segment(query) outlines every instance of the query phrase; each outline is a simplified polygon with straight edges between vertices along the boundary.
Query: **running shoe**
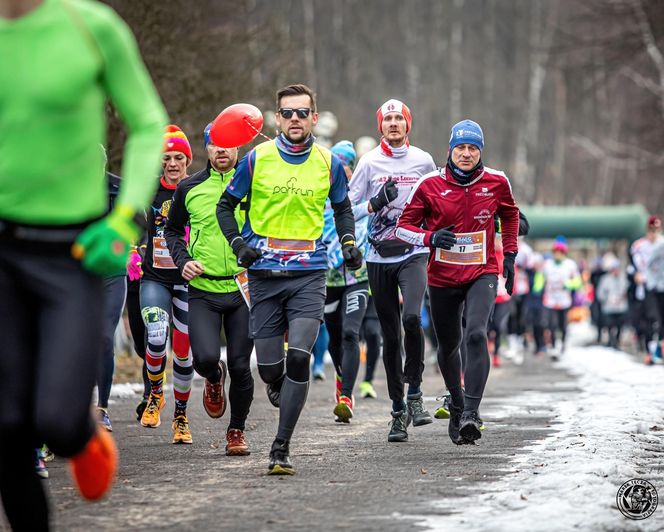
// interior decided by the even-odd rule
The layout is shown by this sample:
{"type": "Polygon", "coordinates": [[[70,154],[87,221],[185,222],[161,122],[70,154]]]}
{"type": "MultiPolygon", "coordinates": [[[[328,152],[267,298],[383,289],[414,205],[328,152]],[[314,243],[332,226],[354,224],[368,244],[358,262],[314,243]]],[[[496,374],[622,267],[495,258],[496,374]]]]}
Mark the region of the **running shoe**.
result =
{"type": "Polygon", "coordinates": [[[101,407],[97,407],[98,422],[101,427],[110,432],[112,432],[112,426],[108,414],[107,409],[101,407]]]}
{"type": "Polygon", "coordinates": [[[269,475],[294,475],[295,471],[290,460],[289,451],[289,442],[280,442],[275,440],[272,445],[270,453],[268,472],[269,475]]]}
{"type": "Polygon", "coordinates": [[[69,460],[70,472],[81,495],[88,500],[97,500],[104,496],[110,488],[117,472],[118,462],[118,452],[114,440],[109,432],[99,428],[87,444],[84,450],[69,460]]]}
{"type": "Polygon", "coordinates": [[[267,396],[270,402],[275,408],[279,408],[280,404],[280,399],[281,389],[285,376],[283,376],[278,382],[266,384],[266,390],[267,396]]]}
{"type": "Polygon", "coordinates": [[[437,419],[450,419],[450,413],[451,395],[447,395],[438,397],[435,399],[438,401],[442,400],[443,403],[442,406],[438,407],[433,416],[437,419]]]}
{"type": "Polygon", "coordinates": [[[448,434],[452,442],[457,445],[462,445],[468,443],[464,439],[460,434],[460,424],[462,416],[463,410],[464,409],[455,407],[450,400],[449,409],[449,413],[450,415],[448,425],[448,434]]]}
{"type": "Polygon", "coordinates": [[[227,374],[227,368],[225,362],[220,360],[218,365],[219,367],[221,377],[219,383],[211,383],[206,378],[203,393],[203,404],[205,412],[212,418],[219,418],[223,416],[227,404],[225,388],[225,382],[227,374]]]}
{"type": "Polygon", "coordinates": [[[649,353],[647,353],[644,357],[643,361],[645,365],[654,365],[654,361],[652,355],[649,353]]]}
{"type": "Polygon", "coordinates": [[[359,386],[361,398],[370,398],[377,399],[377,393],[375,389],[370,381],[362,381],[359,386]]]}
{"type": "Polygon", "coordinates": [[[229,429],[226,434],[227,445],[226,446],[226,456],[244,456],[251,455],[247,445],[244,432],[238,429],[229,429]]]}
{"type": "Polygon", "coordinates": [[[161,424],[160,413],[165,406],[164,393],[158,394],[151,393],[148,399],[147,405],[142,415],[140,422],[145,427],[156,428],[161,424]]]}
{"type": "Polygon", "coordinates": [[[471,443],[481,438],[481,428],[482,422],[476,410],[469,412],[464,412],[461,416],[459,428],[459,433],[464,440],[471,443]]]}
{"type": "Polygon", "coordinates": [[[340,398],[342,395],[342,377],[339,375],[335,373],[335,403],[339,403],[340,398]]]}
{"type": "Polygon", "coordinates": [[[189,427],[187,416],[182,414],[178,414],[180,415],[176,415],[172,423],[173,436],[172,443],[175,444],[192,444],[193,442],[192,436],[189,427]]]}
{"type": "Polygon", "coordinates": [[[313,370],[312,371],[314,381],[318,381],[322,382],[326,380],[325,374],[323,366],[314,366],[313,370]]]}
{"type": "Polygon", "coordinates": [[[46,462],[50,462],[54,460],[55,456],[53,452],[48,448],[46,444],[45,444],[41,447],[40,452],[41,456],[45,463],[46,462]]]}
{"type": "Polygon", "coordinates": [[[398,412],[391,412],[392,419],[390,422],[390,430],[388,436],[388,442],[407,442],[408,438],[407,427],[410,421],[407,408],[398,412]]]}
{"type": "Polygon", "coordinates": [[[351,418],[353,417],[353,399],[346,396],[340,396],[339,400],[334,409],[333,412],[336,417],[335,422],[349,423],[351,418]]]}
{"type": "Polygon", "coordinates": [[[502,365],[502,361],[500,355],[496,354],[495,354],[493,355],[492,356],[492,366],[495,367],[499,367],[502,365]]]}
{"type": "Polygon", "coordinates": [[[432,423],[433,419],[428,411],[424,407],[422,396],[422,392],[421,392],[407,396],[407,405],[408,413],[412,421],[414,427],[426,425],[432,423]]]}
{"type": "Polygon", "coordinates": [[[136,408],[137,419],[140,423],[143,413],[146,408],[148,403],[148,399],[145,397],[143,397],[142,401],[138,404],[136,408]]]}
{"type": "Polygon", "coordinates": [[[35,449],[35,469],[37,476],[43,479],[48,479],[49,474],[47,469],[40,449],[35,449]]]}

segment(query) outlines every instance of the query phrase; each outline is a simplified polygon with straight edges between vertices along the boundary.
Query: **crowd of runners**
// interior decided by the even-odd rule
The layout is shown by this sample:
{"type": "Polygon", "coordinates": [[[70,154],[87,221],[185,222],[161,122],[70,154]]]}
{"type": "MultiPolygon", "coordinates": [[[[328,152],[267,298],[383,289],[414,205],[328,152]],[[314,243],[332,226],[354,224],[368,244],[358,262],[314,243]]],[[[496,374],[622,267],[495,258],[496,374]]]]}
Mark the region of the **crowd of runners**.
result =
{"type": "Polygon", "coordinates": [[[39,478],[49,475],[43,463],[54,454],[69,459],[73,480],[83,496],[94,501],[111,487],[118,463],[109,400],[114,369],[113,335],[125,306],[136,351],[143,360],[143,397],[136,409],[137,422],[148,431],[160,425],[169,402],[173,444],[194,444],[197,429],[189,425],[187,410],[195,371],[205,379],[202,401],[208,416],[220,419],[229,409],[225,454],[238,457],[269,445],[268,474],[295,474],[289,449],[312,379],[325,380],[324,356],[329,352],[334,367],[336,400],[329,419],[348,424],[353,418],[356,388],[363,399],[377,399],[373,376],[382,353],[389,397],[387,442],[408,442],[412,429],[434,422],[421,393],[427,346],[433,344],[446,398],[433,414],[448,419],[448,436],[454,445],[472,444],[482,436],[481,404],[491,365],[500,366],[502,356],[559,356],[565,351],[567,324],[572,308],[590,304],[601,335],[606,327],[609,346],[618,347],[629,316],[649,362],[661,355],[657,315],[664,313],[664,248],[659,217],[649,220],[647,236],[632,245],[628,271],[616,256],[607,254],[592,267],[571,260],[567,241],[561,235],[547,248],[534,250],[524,239],[529,229],[505,173],[485,166],[482,156],[487,141],[480,125],[470,119],[454,124],[433,155],[409,143],[413,114],[404,102],[391,98],[376,109],[380,144],[359,159],[351,142],[342,140],[329,149],[316,142],[317,104],[313,90],[299,83],[278,89],[275,104],[278,135],[241,154],[212,123],[198,133],[167,124],[166,114],[125,25],[105,6],[68,0],[0,3],[0,54],[12,64],[0,72],[0,245],[1,329],[6,351],[0,359],[0,491],[7,519],[16,530],[48,529],[48,505],[39,478]],[[105,99],[114,103],[129,130],[121,177],[105,173],[105,99]],[[265,393],[280,415],[273,442],[248,442],[244,429],[255,393],[265,393]],[[204,142],[208,159],[203,170],[189,176],[193,155],[189,138],[204,142]],[[166,396],[164,382],[170,352],[173,398],[166,396]],[[264,388],[255,386],[250,364],[253,352],[264,388]],[[97,386],[97,404],[92,417],[89,403],[97,386]],[[358,383],[363,352],[367,364],[358,383]]]}

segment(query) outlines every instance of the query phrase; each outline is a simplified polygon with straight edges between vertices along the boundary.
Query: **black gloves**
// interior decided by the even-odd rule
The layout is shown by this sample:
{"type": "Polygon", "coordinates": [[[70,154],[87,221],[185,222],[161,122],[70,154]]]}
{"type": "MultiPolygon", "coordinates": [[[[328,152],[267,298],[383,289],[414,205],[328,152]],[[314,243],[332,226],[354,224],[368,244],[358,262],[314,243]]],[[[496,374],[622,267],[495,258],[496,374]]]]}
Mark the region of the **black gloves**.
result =
{"type": "Polygon", "coordinates": [[[233,251],[237,258],[237,264],[242,267],[247,268],[251,266],[261,255],[261,253],[258,249],[248,246],[242,238],[238,237],[233,240],[232,247],[233,251]]]}
{"type": "Polygon", "coordinates": [[[449,249],[456,244],[456,237],[453,231],[454,225],[451,225],[447,227],[434,232],[432,234],[430,238],[430,243],[431,247],[441,248],[450,250],[449,249]]]}
{"type": "Polygon", "coordinates": [[[349,241],[342,244],[342,253],[344,262],[348,269],[352,270],[356,270],[361,268],[363,260],[362,254],[360,250],[355,245],[354,241],[349,241]]]}
{"type": "Polygon", "coordinates": [[[505,287],[508,294],[512,295],[514,284],[514,278],[515,274],[514,267],[515,260],[517,253],[515,252],[504,253],[503,266],[503,276],[506,280],[505,287]]]}
{"type": "Polygon", "coordinates": [[[398,195],[398,188],[395,182],[389,177],[376,196],[372,197],[369,201],[373,212],[377,212],[394,200],[398,195]]]}

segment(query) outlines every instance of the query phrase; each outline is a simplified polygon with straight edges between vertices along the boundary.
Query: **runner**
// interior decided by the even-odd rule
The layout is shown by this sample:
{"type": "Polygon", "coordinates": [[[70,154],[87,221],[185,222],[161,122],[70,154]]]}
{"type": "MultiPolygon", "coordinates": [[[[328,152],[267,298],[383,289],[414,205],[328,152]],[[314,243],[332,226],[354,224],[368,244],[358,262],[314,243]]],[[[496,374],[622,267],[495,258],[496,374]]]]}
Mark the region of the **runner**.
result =
{"type": "Polygon", "coordinates": [[[552,248],[553,257],[546,260],[535,282],[535,291],[543,290],[543,305],[546,310],[548,327],[551,333],[551,357],[555,360],[566,350],[567,325],[567,314],[573,303],[572,292],[582,287],[582,280],[576,263],[571,259],[567,257],[568,249],[567,240],[562,236],[557,236],[552,248]],[[556,332],[560,333],[559,343],[556,332]]]}
{"type": "Polygon", "coordinates": [[[502,360],[500,355],[501,349],[501,341],[507,329],[507,323],[513,306],[512,295],[506,290],[506,280],[502,275],[503,272],[502,265],[504,257],[503,253],[502,242],[500,236],[496,234],[494,247],[496,256],[496,260],[499,267],[497,290],[494,307],[492,310],[488,328],[489,348],[493,367],[498,367],[502,365],[502,360]]]}
{"type": "Polygon", "coordinates": [[[48,530],[48,506],[41,482],[35,471],[35,444],[44,441],[55,454],[70,459],[70,469],[78,490],[87,499],[99,499],[110,489],[117,467],[117,452],[111,434],[97,426],[90,409],[103,332],[103,276],[117,274],[125,268],[128,249],[141,233],[135,217],[148,203],[155,187],[150,177],[157,168],[165,111],[142,62],[131,32],[114,11],[101,3],[76,0],[6,0],[0,3],[0,161],[0,333],[4,347],[0,362],[0,373],[3,377],[0,399],[0,493],[10,526],[16,530],[48,530]],[[114,104],[127,127],[122,187],[114,210],[106,216],[107,198],[100,145],[105,143],[107,97],[114,104]]]}
{"type": "MultiPolygon", "coordinates": [[[[359,369],[360,357],[359,334],[368,301],[368,279],[366,265],[356,270],[350,270],[344,262],[342,250],[334,223],[334,210],[327,205],[324,214],[325,222],[322,239],[327,248],[328,265],[326,286],[327,290],[324,319],[329,335],[329,351],[335,367],[336,403],[333,412],[338,422],[348,423],[353,416],[354,401],[353,390],[359,369]]],[[[356,156],[355,151],[350,141],[340,141],[332,147],[332,153],[342,161],[345,173],[350,179],[356,156]]],[[[365,251],[367,236],[367,219],[366,210],[358,215],[362,218],[355,223],[357,245],[360,250],[365,251]]]]}
{"type": "Polygon", "coordinates": [[[616,349],[620,348],[620,340],[622,328],[624,324],[628,308],[627,292],[628,290],[628,281],[624,271],[622,271],[620,260],[614,256],[605,257],[603,265],[607,272],[599,281],[598,287],[595,296],[601,303],[601,307],[603,315],[602,323],[604,323],[608,330],[608,347],[616,349]]]}
{"type": "Polygon", "coordinates": [[[325,247],[321,241],[324,205],[328,197],[335,212],[335,222],[342,246],[344,260],[351,270],[362,267],[362,256],[355,243],[352,209],[346,193],[347,180],[341,162],[326,149],[317,145],[311,132],[318,119],[314,93],[305,85],[290,85],[278,91],[276,120],[280,133],[275,140],[261,144],[240,161],[233,179],[221,197],[216,211],[221,229],[237,257],[238,264],[249,269],[248,282],[251,302],[249,326],[250,336],[254,339],[261,378],[267,383],[268,397],[280,410],[278,431],[270,452],[269,474],[295,474],[289,455],[289,444],[307,395],[310,370],[310,356],[322,320],[325,297],[325,273],[327,266],[325,247]],[[240,233],[235,215],[236,206],[249,194],[250,200],[246,221],[240,233]],[[288,352],[284,355],[284,334],[288,329],[288,352]]]}
{"type": "MultiPolygon", "coordinates": [[[[102,427],[111,433],[112,425],[108,413],[108,403],[110,396],[115,365],[114,341],[115,333],[125,302],[126,294],[126,276],[124,270],[118,274],[104,277],[104,333],[102,339],[102,351],[97,372],[97,390],[98,394],[97,409],[98,421],[102,427]]],[[[120,178],[106,171],[109,190],[109,212],[111,212],[118,194],[120,185],[120,178]]],[[[102,146],[103,154],[106,161],[106,153],[102,146]]]]}
{"type": "MultiPolygon", "coordinates": [[[[220,195],[233,177],[238,158],[238,148],[222,149],[210,141],[209,132],[212,124],[208,124],[204,133],[208,161],[205,168],[184,181],[177,187],[169,213],[164,234],[172,257],[182,276],[189,284],[189,333],[195,370],[206,379],[203,397],[203,407],[211,418],[221,418],[226,410],[225,380],[227,372],[231,374],[229,394],[231,413],[226,435],[226,455],[250,455],[245,437],[245,424],[253,398],[254,383],[249,364],[254,343],[247,337],[249,313],[247,305],[234,276],[245,270],[237,265],[236,257],[221,233],[216,216],[216,206],[220,195]],[[227,343],[226,349],[227,365],[220,357],[222,325],[227,343]],[[188,249],[185,237],[188,224],[190,228],[190,243],[188,249]]],[[[244,223],[246,207],[244,202],[236,207],[235,215],[238,223],[244,223]]]]}
{"type": "Polygon", "coordinates": [[[365,314],[360,333],[361,338],[365,344],[365,375],[364,380],[359,384],[360,397],[367,398],[376,399],[378,396],[373,384],[374,375],[376,366],[381,355],[382,345],[382,333],[373,298],[369,290],[369,298],[365,314]]]}
{"type": "Polygon", "coordinates": [[[192,358],[188,335],[188,296],[186,283],[170,255],[164,235],[165,224],[177,185],[187,177],[186,171],[192,160],[192,152],[187,138],[178,126],[169,125],[164,136],[163,173],[159,180],[159,186],[148,215],[147,245],[142,267],[144,272],[140,282],[140,294],[141,312],[147,332],[147,344],[145,360],[151,385],[151,392],[140,422],[143,427],[156,428],[161,424],[160,413],[165,404],[163,385],[167,360],[167,346],[171,322],[173,326],[172,346],[173,352],[173,386],[175,401],[172,443],[192,444],[186,411],[193,375],[192,358]]]}
{"type": "Polygon", "coordinates": [[[140,296],[140,280],[143,275],[142,266],[143,258],[145,254],[146,242],[142,242],[138,245],[133,247],[130,252],[130,256],[127,267],[127,290],[126,303],[127,317],[132,338],[135,353],[142,359],[141,371],[143,386],[143,391],[142,398],[136,408],[137,420],[139,423],[143,413],[147,405],[151,389],[150,379],[149,378],[145,361],[145,354],[147,349],[145,324],[141,315],[140,296]]]}
{"type": "Polygon", "coordinates": [[[383,356],[392,408],[392,418],[388,442],[404,442],[408,440],[407,427],[411,420],[414,426],[421,426],[434,422],[425,407],[422,398],[421,384],[424,367],[424,337],[420,315],[426,284],[425,276],[427,248],[402,242],[395,237],[397,220],[414,185],[424,175],[436,169],[435,163],[429,154],[409,143],[408,135],[412,125],[411,110],[400,101],[392,99],[384,103],[377,111],[378,130],[382,133],[381,144],[361,157],[350,183],[350,196],[356,210],[360,204],[365,212],[372,214],[369,221],[369,248],[366,259],[370,285],[383,335],[383,356]],[[404,329],[405,365],[402,361],[401,325],[404,329]],[[407,402],[404,402],[404,382],[408,383],[407,402]],[[399,290],[403,299],[403,311],[400,304],[399,290]]]}
{"type": "Polygon", "coordinates": [[[651,364],[656,353],[656,343],[654,339],[658,317],[655,299],[647,289],[647,269],[653,249],[664,240],[662,236],[662,222],[658,216],[654,215],[649,217],[646,228],[646,235],[633,243],[630,248],[630,258],[634,269],[632,278],[634,285],[632,300],[632,309],[633,322],[639,341],[639,349],[646,353],[644,360],[646,364],[651,364]]]}
{"type": "Polygon", "coordinates": [[[448,434],[455,444],[471,443],[481,437],[481,420],[478,412],[490,368],[487,346],[487,325],[495,300],[499,267],[494,248],[494,215],[498,213],[501,223],[504,252],[503,269],[508,294],[512,294],[519,222],[518,210],[508,180],[503,172],[484,167],[481,157],[484,141],[482,129],[473,121],[465,120],[454,125],[451,132],[447,165],[423,177],[414,188],[398,223],[397,236],[411,244],[429,246],[432,250],[429,258],[428,277],[432,319],[438,340],[438,362],[451,398],[448,434]],[[467,361],[465,372],[465,393],[462,387],[459,349],[462,339],[461,320],[465,306],[467,361]]]}

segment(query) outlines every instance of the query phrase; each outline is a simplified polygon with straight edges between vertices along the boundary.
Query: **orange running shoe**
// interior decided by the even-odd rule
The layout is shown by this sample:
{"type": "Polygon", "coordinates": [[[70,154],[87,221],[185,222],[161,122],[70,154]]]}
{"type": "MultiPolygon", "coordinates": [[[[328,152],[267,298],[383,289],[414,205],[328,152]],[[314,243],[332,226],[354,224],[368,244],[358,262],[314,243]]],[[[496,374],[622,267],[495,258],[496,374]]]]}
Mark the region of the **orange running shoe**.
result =
{"type": "Polygon", "coordinates": [[[244,432],[238,429],[230,429],[226,434],[227,445],[226,446],[226,455],[231,456],[243,456],[250,455],[246,441],[244,432]]]}
{"type": "Polygon", "coordinates": [[[147,405],[143,413],[140,421],[141,425],[145,427],[156,428],[161,424],[160,413],[163,409],[165,405],[165,401],[163,393],[159,394],[150,393],[147,405]]]}
{"type": "Polygon", "coordinates": [[[206,378],[205,382],[203,396],[203,404],[205,412],[212,418],[218,418],[222,417],[226,409],[226,403],[225,382],[227,374],[227,368],[224,361],[219,361],[219,367],[221,376],[219,383],[211,383],[206,378]]]}
{"type": "Polygon", "coordinates": [[[118,464],[118,452],[114,440],[109,432],[99,427],[82,452],[70,459],[69,464],[71,475],[82,497],[92,501],[100,499],[110,490],[117,472],[118,464]]]}

